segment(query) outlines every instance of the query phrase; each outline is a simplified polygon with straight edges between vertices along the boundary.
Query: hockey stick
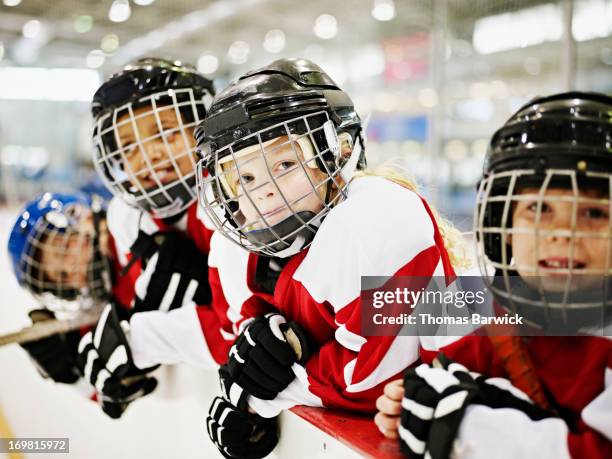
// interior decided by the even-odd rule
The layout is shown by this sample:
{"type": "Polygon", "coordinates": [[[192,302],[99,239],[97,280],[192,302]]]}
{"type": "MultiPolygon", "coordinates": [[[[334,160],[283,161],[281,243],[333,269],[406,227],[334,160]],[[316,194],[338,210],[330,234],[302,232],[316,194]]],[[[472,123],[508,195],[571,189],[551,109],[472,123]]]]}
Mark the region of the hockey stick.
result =
{"type": "Polygon", "coordinates": [[[537,375],[535,367],[528,353],[522,337],[515,334],[512,326],[507,326],[500,330],[499,326],[486,326],[488,336],[512,384],[525,393],[539,407],[551,411],[551,407],[542,385],[537,375]],[[501,331],[504,335],[499,335],[501,331]]]}
{"type": "Polygon", "coordinates": [[[19,344],[38,340],[60,333],[64,333],[79,329],[79,328],[94,325],[97,321],[101,313],[103,306],[95,307],[78,314],[79,315],[73,318],[64,320],[52,319],[38,322],[29,327],[25,327],[19,331],[2,335],[0,335],[0,346],[16,343],[19,344]]]}

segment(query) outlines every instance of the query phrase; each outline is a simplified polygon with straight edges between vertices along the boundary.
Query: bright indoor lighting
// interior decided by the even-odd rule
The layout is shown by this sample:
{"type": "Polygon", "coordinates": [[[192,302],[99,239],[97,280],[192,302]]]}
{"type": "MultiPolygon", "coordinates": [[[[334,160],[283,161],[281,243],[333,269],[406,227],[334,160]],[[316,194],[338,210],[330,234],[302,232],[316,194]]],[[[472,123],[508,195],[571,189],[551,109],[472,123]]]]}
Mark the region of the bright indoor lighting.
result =
{"type": "Polygon", "coordinates": [[[128,20],[131,14],[130,4],[128,0],[114,0],[109,10],[108,17],[110,21],[115,22],[123,22],[128,20]]]}
{"type": "Polygon", "coordinates": [[[211,74],[215,72],[218,68],[219,64],[218,59],[215,55],[205,54],[198,59],[197,66],[198,71],[204,74],[211,74]]]}
{"type": "Polygon", "coordinates": [[[488,54],[506,50],[522,48],[561,39],[562,33],[562,14],[559,5],[546,4],[539,6],[520,10],[515,12],[496,15],[479,19],[475,22],[473,37],[473,44],[476,51],[482,54],[488,54]]]}
{"type": "Polygon", "coordinates": [[[77,17],[74,23],[74,28],[76,32],[81,33],[85,33],[89,32],[92,28],[93,24],[93,20],[92,16],[88,15],[81,15],[77,17]]]}
{"type": "Polygon", "coordinates": [[[85,69],[76,69],[21,67],[5,67],[0,69],[0,99],[25,100],[34,100],[81,101],[90,102],[93,95],[101,83],[99,75],[97,71],[85,69]]]}
{"type": "Polygon", "coordinates": [[[335,17],[329,14],[322,14],[316,19],[314,27],[314,32],[316,36],[322,39],[330,39],[334,38],[337,34],[337,21],[335,17]]]}
{"type": "Polygon", "coordinates": [[[243,64],[247,62],[250,49],[248,43],[239,40],[232,43],[228,51],[228,59],[234,64],[243,64]]]}
{"type": "Polygon", "coordinates": [[[389,21],[395,18],[396,14],[395,4],[393,0],[374,0],[374,4],[371,13],[374,18],[379,21],[389,21]]]}
{"type": "Polygon", "coordinates": [[[24,24],[22,29],[22,33],[25,38],[34,38],[40,33],[41,29],[41,23],[37,20],[33,19],[28,21],[24,24]]]}
{"type": "Polygon", "coordinates": [[[102,38],[100,46],[102,51],[106,53],[112,53],[118,49],[119,45],[119,37],[115,34],[111,33],[106,35],[102,38]]]}
{"type": "Polygon", "coordinates": [[[264,49],[270,53],[280,53],[285,47],[285,43],[286,39],[283,31],[279,29],[272,29],[265,34],[263,45],[264,49]]]}

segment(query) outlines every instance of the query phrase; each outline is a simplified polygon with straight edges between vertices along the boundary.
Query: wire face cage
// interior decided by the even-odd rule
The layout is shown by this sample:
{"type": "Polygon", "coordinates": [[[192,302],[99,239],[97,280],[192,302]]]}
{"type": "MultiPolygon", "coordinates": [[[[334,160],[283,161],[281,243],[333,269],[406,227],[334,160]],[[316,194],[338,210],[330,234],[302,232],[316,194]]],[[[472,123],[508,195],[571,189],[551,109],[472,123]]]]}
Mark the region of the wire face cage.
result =
{"type": "Polygon", "coordinates": [[[342,177],[342,167],[352,147],[346,148],[351,136],[337,136],[335,128],[327,113],[323,111],[288,120],[246,135],[219,149],[204,144],[197,172],[199,197],[201,203],[219,231],[249,251],[277,257],[287,257],[309,246],[323,219],[334,205],[345,196],[347,184],[342,177]]]}
{"type": "Polygon", "coordinates": [[[22,254],[18,265],[20,282],[43,304],[49,309],[60,312],[73,312],[92,307],[96,302],[105,300],[110,290],[110,275],[103,248],[105,238],[100,236],[94,222],[94,217],[90,208],[80,204],[72,204],[61,209],[49,212],[37,221],[27,238],[25,249],[22,254]]]}
{"type": "Polygon", "coordinates": [[[195,98],[193,88],[184,88],[161,91],[123,105],[97,119],[94,127],[93,138],[95,150],[95,166],[106,185],[111,191],[133,205],[151,213],[158,218],[170,217],[184,210],[196,200],[195,181],[196,154],[193,131],[205,114],[205,100],[195,98]]]}
{"type": "Polygon", "coordinates": [[[514,313],[524,314],[531,324],[550,329],[577,330],[582,327],[603,326],[609,321],[612,304],[611,272],[612,246],[610,240],[612,233],[611,206],[612,174],[589,172],[578,174],[576,170],[547,169],[545,173],[528,170],[516,170],[491,174],[480,182],[474,224],[477,241],[477,257],[485,282],[501,305],[514,313]]]}

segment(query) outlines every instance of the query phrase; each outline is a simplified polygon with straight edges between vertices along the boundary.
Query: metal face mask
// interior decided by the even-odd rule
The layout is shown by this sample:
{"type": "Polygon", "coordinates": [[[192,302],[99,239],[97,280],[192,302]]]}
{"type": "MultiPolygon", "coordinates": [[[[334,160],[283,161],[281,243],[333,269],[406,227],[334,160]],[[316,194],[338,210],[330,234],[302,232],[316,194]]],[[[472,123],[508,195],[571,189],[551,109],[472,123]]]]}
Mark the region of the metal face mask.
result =
{"type": "Polygon", "coordinates": [[[76,203],[48,212],[40,218],[29,233],[18,266],[18,278],[22,284],[48,308],[57,311],[74,311],[91,307],[94,302],[106,299],[110,290],[109,270],[101,245],[109,243],[107,237],[99,232],[96,218],[89,207],[76,203]]]}
{"type": "Polygon", "coordinates": [[[182,212],[196,199],[195,182],[195,143],[193,139],[193,129],[201,120],[199,115],[205,113],[204,101],[195,97],[192,88],[180,88],[161,91],[122,105],[96,119],[93,137],[96,151],[95,166],[109,189],[131,204],[151,213],[158,218],[166,218],[182,212]]]}
{"type": "Polygon", "coordinates": [[[326,112],[318,113],[297,117],[237,138],[234,142],[219,149],[210,144],[203,146],[203,158],[198,165],[198,188],[201,201],[219,231],[248,250],[270,256],[287,257],[299,252],[310,245],[323,219],[334,205],[345,196],[345,190],[348,182],[343,176],[344,167],[353,156],[350,136],[338,135],[326,112]]]}
{"type": "Polygon", "coordinates": [[[610,191],[612,187],[612,174],[592,171],[578,174],[576,170],[549,169],[544,172],[527,169],[492,173],[480,182],[474,225],[477,241],[477,256],[485,281],[499,303],[510,312],[524,316],[529,323],[551,334],[568,333],[573,334],[587,327],[604,327],[612,318],[612,245],[611,241],[612,229],[610,191]]]}

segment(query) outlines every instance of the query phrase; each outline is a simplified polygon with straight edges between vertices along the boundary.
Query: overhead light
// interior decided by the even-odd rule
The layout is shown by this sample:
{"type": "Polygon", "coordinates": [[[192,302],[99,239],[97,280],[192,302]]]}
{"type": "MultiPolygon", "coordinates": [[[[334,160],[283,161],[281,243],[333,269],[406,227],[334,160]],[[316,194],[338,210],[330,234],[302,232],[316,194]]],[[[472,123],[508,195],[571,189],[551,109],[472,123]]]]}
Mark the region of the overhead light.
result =
{"type": "Polygon", "coordinates": [[[41,23],[37,20],[33,19],[28,21],[24,24],[22,29],[22,33],[25,38],[34,38],[40,33],[41,29],[41,23]]]}
{"type": "Polygon", "coordinates": [[[112,53],[119,48],[119,37],[115,34],[111,33],[106,35],[102,38],[100,47],[103,52],[107,53],[112,53]]]}
{"type": "Polygon", "coordinates": [[[85,33],[89,32],[92,28],[93,24],[93,20],[92,16],[88,15],[81,15],[77,17],[74,23],[74,28],[76,32],[81,33],[85,33]]]}
{"type": "Polygon", "coordinates": [[[0,71],[0,99],[23,100],[61,100],[69,101],[74,100],[90,102],[93,95],[101,83],[100,76],[97,71],[87,69],[61,68],[11,67],[2,67],[0,71]]]}
{"type": "Polygon", "coordinates": [[[271,53],[279,53],[284,49],[285,45],[285,35],[283,31],[279,29],[274,29],[267,32],[264,38],[263,46],[265,50],[271,53]]]}
{"type": "Polygon", "coordinates": [[[219,63],[217,57],[213,55],[208,54],[204,54],[199,57],[197,64],[198,71],[204,74],[211,74],[215,72],[218,68],[219,63]]]}
{"type": "Polygon", "coordinates": [[[547,4],[520,10],[515,12],[496,15],[478,19],[474,26],[473,41],[474,49],[482,54],[486,54],[513,49],[517,49],[532,46],[546,42],[557,41],[561,38],[563,29],[562,13],[559,5],[547,4]]]}
{"type": "Polygon", "coordinates": [[[313,30],[316,36],[322,39],[330,39],[334,38],[337,34],[337,21],[335,17],[329,14],[322,14],[316,19],[313,30]]]}
{"type": "Polygon", "coordinates": [[[573,37],[579,42],[606,37],[612,34],[612,2],[608,1],[596,1],[577,2],[573,11],[572,26],[573,37]]]}
{"type": "Polygon", "coordinates": [[[248,43],[239,40],[232,43],[228,51],[228,57],[230,61],[234,64],[243,64],[247,62],[250,49],[248,43]]]}
{"type": "Polygon", "coordinates": [[[374,0],[374,4],[371,13],[374,18],[379,21],[389,21],[395,18],[396,14],[395,5],[393,0],[374,0]]]}
{"type": "Polygon", "coordinates": [[[3,0],[4,5],[9,7],[13,7],[18,5],[23,1],[21,0],[3,0]]]}
{"type": "Polygon", "coordinates": [[[86,63],[89,68],[96,69],[102,66],[105,60],[105,56],[102,50],[92,50],[87,56],[86,63]]]}
{"type": "Polygon", "coordinates": [[[129,19],[131,12],[130,6],[128,0],[114,0],[109,10],[108,17],[110,21],[115,22],[123,22],[129,19]]]}
{"type": "Polygon", "coordinates": [[[147,6],[152,4],[156,0],[133,0],[134,4],[135,4],[139,6],[147,6]]]}

